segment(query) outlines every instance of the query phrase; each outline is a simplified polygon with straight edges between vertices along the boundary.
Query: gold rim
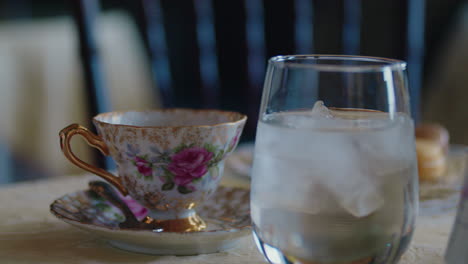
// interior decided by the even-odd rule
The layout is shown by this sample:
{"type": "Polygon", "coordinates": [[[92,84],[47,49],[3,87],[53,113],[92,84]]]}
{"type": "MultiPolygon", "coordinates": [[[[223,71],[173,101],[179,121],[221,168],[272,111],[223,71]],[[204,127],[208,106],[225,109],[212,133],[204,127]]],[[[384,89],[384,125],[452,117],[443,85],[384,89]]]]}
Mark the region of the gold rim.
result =
{"type": "Polygon", "coordinates": [[[201,109],[179,108],[170,108],[168,109],[161,109],[139,110],[116,111],[101,113],[93,117],[93,121],[98,124],[102,125],[123,127],[139,129],[152,128],[190,128],[194,127],[201,128],[211,128],[221,126],[236,125],[243,122],[247,121],[247,116],[241,113],[232,111],[217,110],[213,109],[201,109]],[[98,120],[97,118],[109,115],[117,114],[117,115],[126,113],[130,112],[141,113],[162,113],[175,112],[177,111],[181,111],[189,113],[196,113],[205,112],[217,113],[226,116],[234,116],[235,121],[224,122],[211,125],[197,125],[175,126],[140,126],[120,124],[115,124],[98,120]]]}

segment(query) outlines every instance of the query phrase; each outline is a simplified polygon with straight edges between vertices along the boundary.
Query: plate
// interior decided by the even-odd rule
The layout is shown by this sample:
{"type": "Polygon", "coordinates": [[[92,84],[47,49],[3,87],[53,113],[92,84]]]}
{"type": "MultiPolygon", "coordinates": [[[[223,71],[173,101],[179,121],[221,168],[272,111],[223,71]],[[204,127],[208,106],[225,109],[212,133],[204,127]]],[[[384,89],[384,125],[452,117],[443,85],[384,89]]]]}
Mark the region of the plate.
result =
{"type": "Polygon", "coordinates": [[[447,159],[447,169],[444,176],[442,177],[440,181],[434,182],[420,182],[419,190],[420,202],[420,215],[436,215],[448,212],[456,209],[457,207],[460,196],[460,192],[462,187],[463,179],[468,172],[467,162],[468,152],[468,147],[463,145],[455,145],[451,144],[449,148],[447,159]]]}
{"type": "Polygon", "coordinates": [[[183,233],[171,232],[155,232],[151,230],[143,230],[119,228],[119,224],[126,219],[120,210],[93,192],[88,190],[79,191],[62,196],[53,202],[50,206],[51,213],[61,220],[103,238],[114,247],[134,252],[159,255],[192,255],[219,252],[232,248],[238,245],[240,238],[250,234],[250,211],[249,190],[238,188],[220,186],[210,199],[204,205],[197,209],[197,213],[207,222],[207,227],[204,231],[183,233]]]}

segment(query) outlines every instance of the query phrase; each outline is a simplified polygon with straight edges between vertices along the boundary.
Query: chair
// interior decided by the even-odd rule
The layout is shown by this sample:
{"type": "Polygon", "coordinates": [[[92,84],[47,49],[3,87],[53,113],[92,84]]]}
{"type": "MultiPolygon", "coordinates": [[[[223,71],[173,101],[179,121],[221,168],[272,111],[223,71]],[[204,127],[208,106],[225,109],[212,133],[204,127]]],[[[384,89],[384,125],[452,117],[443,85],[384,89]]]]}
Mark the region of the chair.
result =
{"type": "MultiPolygon", "coordinates": [[[[419,114],[424,47],[424,28],[425,0],[396,1],[298,0],[292,1],[248,0],[226,1],[196,0],[129,0],[120,2],[134,19],[146,48],[155,88],[159,89],[165,107],[221,108],[244,112],[250,117],[245,132],[245,139],[253,139],[267,58],[278,54],[315,53],[355,54],[390,57],[407,60],[409,65],[409,77],[413,116],[417,121],[419,114]]],[[[98,6],[95,0],[73,0],[74,18],[79,30],[80,49],[88,94],[91,103],[90,116],[107,109],[104,95],[106,91],[104,81],[101,77],[100,60],[93,34],[93,21],[98,12],[98,6]]]]}
{"type": "MultiPolygon", "coordinates": [[[[266,61],[268,57],[279,54],[304,53],[331,53],[354,54],[391,57],[408,60],[410,69],[409,77],[414,117],[418,119],[420,92],[424,75],[430,73],[426,64],[437,63],[435,54],[450,31],[455,14],[466,1],[460,0],[444,1],[404,0],[388,1],[337,0],[299,0],[289,1],[267,0],[243,0],[225,1],[203,0],[103,0],[103,7],[118,6],[132,15],[145,45],[155,89],[161,93],[165,107],[216,107],[246,112],[249,116],[249,122],[244,134],[244,141],[253,138],[266,61]]],[[[102,60],[93,33],[94,19],[99,13],[98,0],[80,0],[64,1],[0,0],[0,18],[5,21],[66,14],[65,5],[73,12],[81,45],[81,55],[85,76],[90,118],[98,112],[110,110],[103,94],[108,93],[105,80],[102,75],[102,60]]],[[[9,141],[2,141],[0,145],[0,183],[39,177],[38,169],[28,164],[9,141]]],[[[4,89],[14,89],[5,84],[4,89]]],[[[4,126],[15,126],[13,122],[4,126]]]]}

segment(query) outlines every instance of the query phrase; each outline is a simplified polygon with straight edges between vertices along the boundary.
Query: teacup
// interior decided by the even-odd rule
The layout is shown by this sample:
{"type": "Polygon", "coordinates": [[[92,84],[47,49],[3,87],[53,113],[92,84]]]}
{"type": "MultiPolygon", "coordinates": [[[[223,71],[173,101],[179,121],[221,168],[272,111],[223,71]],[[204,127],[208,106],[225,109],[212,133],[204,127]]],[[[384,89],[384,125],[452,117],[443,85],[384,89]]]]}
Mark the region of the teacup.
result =
{"type": "Polygon", "coordinates": [[[202,231],[207,225],[196,213],[194,209],[208,198],[216,189],[223,173],[225,158],[236,148],[246,120],[246,116],[235,112],[211,110],[168,109],[166,110],[112,112],[100,114],[93,118],[93,122],[97,129],[98,136],[78,124],[72,124],[60,131],[60,141],[62,150],[66,158],[76,165],[103,178],[113,185],[124,195],[129,195],[149,210],[147,221],[151,221],[158,231],[181,232],[202,231]],[[110,155],[116,163],[118,171],[118,177],[101,168],[89,164],[76,157],[72,151],[70,144],[72,137],[77,134],[82,135],[88,144],[98,149],[105,155],[110,155]]]}

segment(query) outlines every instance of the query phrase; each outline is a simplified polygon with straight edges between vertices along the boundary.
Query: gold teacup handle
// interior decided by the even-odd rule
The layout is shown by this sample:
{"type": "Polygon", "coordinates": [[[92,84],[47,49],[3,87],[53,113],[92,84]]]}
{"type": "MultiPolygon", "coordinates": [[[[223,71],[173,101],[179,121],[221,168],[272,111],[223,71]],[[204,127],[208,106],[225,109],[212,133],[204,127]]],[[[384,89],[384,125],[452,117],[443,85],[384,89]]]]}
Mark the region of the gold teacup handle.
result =
{"type": "Polygon", "coordinates": [[[78,124],[71,124],[60,131],[60,146],[66,158],[71,162],[77,166],[81,168],[97,175],[103,178],[116,187],[123,195],[127,195],[128,193],[127,189],[122,185],[121,178],[114,175],[101,168],[94,166],[83,161],[74,155],[71,148],[70,142],[73,136],[78,135],[82,136],[89,145],[97,149],[104,155],[109,155],[109,151],[103,140],[97,135],[93,133],[86,128],[78,124]]]}

